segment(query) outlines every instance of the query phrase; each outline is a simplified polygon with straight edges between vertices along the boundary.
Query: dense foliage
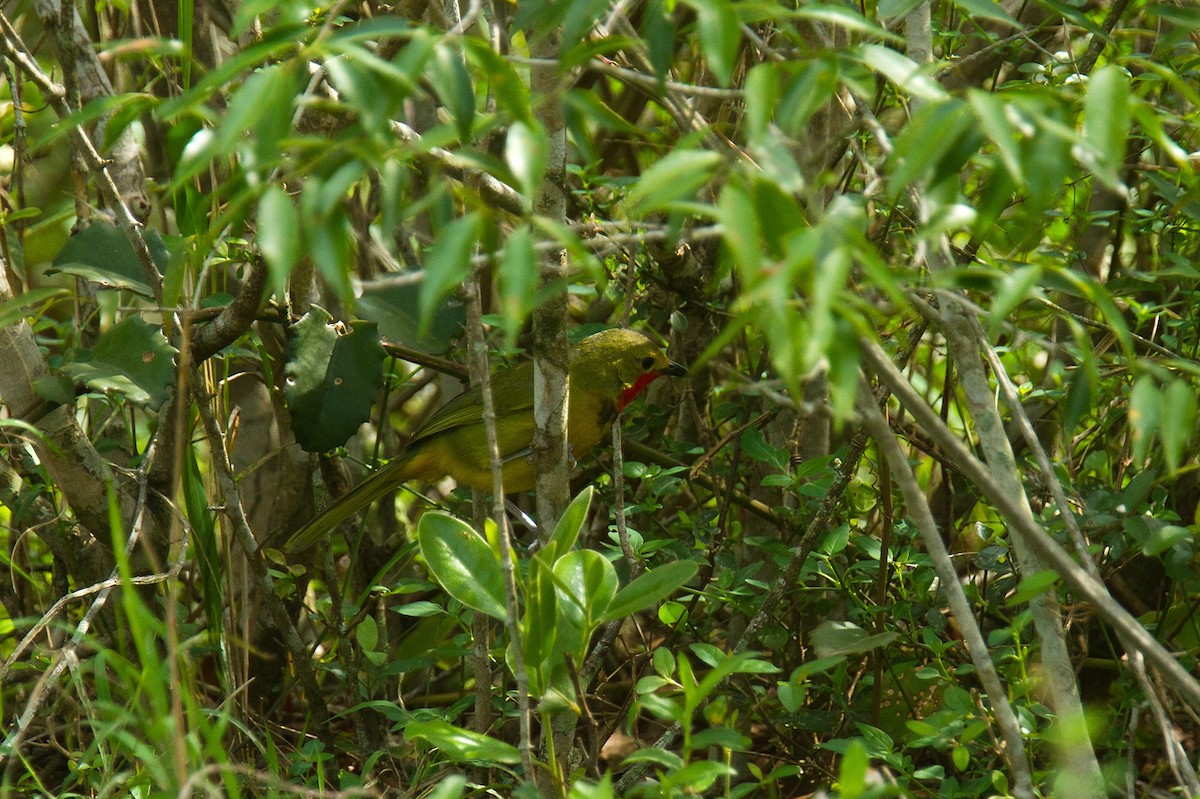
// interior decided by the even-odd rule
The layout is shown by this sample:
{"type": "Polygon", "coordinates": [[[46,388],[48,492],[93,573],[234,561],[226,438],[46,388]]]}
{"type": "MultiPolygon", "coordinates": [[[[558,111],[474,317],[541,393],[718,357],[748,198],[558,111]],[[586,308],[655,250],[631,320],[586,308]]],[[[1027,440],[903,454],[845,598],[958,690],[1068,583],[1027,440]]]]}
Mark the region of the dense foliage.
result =
{"type": "Polygon", "coordinates": [[[1200,13],[1189,3],[988,0],[755,3],[738,0],[335,3],[67,3],[21,0],[2,10],[0,379],[3,699],[0,796],[807,796],[1196,796],[1200,708],[1197,417],[1200,13]],[[564,342],[611,325],[643,329],[690,369],[687,379],[657,381],[625,415],[613,446],[578,462],[539,450],[548,486],[505,511],[450,484],[406,487],[308,552],[287,552],[288,536],[384,458],[480,364],[484,343],[493,368],[530,356],[551,377],[564,342]]]}

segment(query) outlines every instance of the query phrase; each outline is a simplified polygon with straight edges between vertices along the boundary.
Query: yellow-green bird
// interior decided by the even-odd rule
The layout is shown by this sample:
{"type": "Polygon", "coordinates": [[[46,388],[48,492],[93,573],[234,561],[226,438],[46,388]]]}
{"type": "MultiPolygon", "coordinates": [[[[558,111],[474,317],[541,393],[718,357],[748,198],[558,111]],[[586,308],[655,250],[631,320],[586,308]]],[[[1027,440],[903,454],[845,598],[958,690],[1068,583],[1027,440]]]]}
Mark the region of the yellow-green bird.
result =
{"type": "MultiPolygon", "coordinates": [[[[472,388],[458,395],[437,410],[415,433],[403,452],[334,502],[321,514],[294,534],[285,547],[289,552],[303,550],[365,506],[411,480],[434,481],[449,475],[461,484],[490,493],[493,486],[479,388],[472,388]]],[[[616,417],[657,377],[686,375],[686,369],[671,360],[642,333],[626,329],[608,329],[585,338],[569,349],[569,395],[567,435],[572,458],[581,459],[599,443],[616,417]]],[[[502,462],[505,492],[525,491],[535,487],[536,473],[530,449],[534,431],[534,369],[531,361],[496,372],[491,380],[498,446],[502,462]]]]}

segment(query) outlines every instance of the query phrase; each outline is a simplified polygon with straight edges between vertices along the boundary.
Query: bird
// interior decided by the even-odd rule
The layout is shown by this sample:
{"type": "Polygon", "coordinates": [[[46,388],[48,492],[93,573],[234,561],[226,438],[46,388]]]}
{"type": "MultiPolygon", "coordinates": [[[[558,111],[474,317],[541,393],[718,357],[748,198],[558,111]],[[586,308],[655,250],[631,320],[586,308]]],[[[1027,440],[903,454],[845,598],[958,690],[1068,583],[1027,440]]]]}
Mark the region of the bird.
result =
{"type": "MultiPolygon", "coordinates": [[[[493,486],[480,388],[473,387],[461,393],[436,410],[413,435],[403,451],[335,501],[290,537],[284,551],[301,552],[360,510],[405,483],[416,480],[431,482],[450,475],[459,484],[491,493],[493,486]]],[[[648,386],[661,376],[686,377],[687,369],[672,360],[644,334],[627,328],[610,328],[588,336],[568,349],[569,391],[567,429],[569,453],[574,462],[583,458],[597,445],[618,415],[648,386]]],[[[534,435],[534,363],[526,362],[496,372],[490,379],[505,493],[516,493],[534,488],[537,475],[530,445],[534,435]]]]}

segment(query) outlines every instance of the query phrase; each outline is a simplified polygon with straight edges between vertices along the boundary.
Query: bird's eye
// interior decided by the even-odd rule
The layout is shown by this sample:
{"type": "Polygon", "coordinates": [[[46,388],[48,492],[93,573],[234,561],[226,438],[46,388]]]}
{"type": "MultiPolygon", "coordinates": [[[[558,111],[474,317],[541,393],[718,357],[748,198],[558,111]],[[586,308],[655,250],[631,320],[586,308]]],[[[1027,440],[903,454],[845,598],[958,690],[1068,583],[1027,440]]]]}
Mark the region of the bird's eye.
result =
{"type": "Polygon", "coordinates": [[[641,364],[642,369],[648,371],[656,365],[656,360],[653,356],[648,356],[642,359],[641,364]]]}

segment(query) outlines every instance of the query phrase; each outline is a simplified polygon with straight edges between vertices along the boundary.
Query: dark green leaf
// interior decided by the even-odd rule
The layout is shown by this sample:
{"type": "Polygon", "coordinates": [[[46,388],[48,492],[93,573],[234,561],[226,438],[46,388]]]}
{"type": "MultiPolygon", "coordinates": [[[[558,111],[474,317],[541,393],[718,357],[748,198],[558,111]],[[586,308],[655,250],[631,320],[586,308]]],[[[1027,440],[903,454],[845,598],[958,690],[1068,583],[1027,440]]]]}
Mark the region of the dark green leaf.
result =
{"type": "Polygon", "coordinates": [[[449,298],[434,307],[426,325],[422,327],[419,305],[425,273],[407,272],[382,278],[363,285],[362,292],[355,305],[355,311],[359,316],[377,323],[383,340],[400,343],[418,350],[433,354],[445,354],[461,336],[466,322],[465,308],[457,299],[449,298]]]}
{"type": "MultiPolygon", "coordinates": [[[[146,272],[124,232],[115,225],[98,219],[72,236],[54,258],[54,268],[48,271],[75,275],[107,287],[129,290],[151,300],[153,295],[148,283],[146,272]]],[[[161,236],[155,230],[143,230],[142,234],[157,269],[161,272],[168,266],[169,254],[161,236]]]]}
{"type": "Polygon", "coordinates": [[[371,408],[383,380],[382,366],[385,354],[379,340],[375,324],[370,322],[353,322],[348,329],[330,324],[332,318],[324,310],[314,306],[291,330],[284,369],[285,384],[284,391],[297,441],[308,452],[322,452],[344,444],[369,417],[371,408]]]}
{"type": "Polygon", "coordinates": [[[621,589],[612,600],[605,611],[602,620],[607,621],[621,619],[650,607],[673,593],[691,579],[698,570],[698,564],[690,559],[669,563],[650,569],[621,589]]]}
{"type": "Polygon", "coordinates": [[[101,335],[88,361],[65,363],[61,371],[76,381],[84,383],[98,391],[123,393],[130,401],[156,409],[167,397],[169,387],[175,380],[175,360],[178,350],[169,343],[159,327],[145,322],[140,317],[132,316],[125,319],[101,335]]]}
{"type": "Polygon", "coordinates": [[[504,589],[504,580],[499,559],[484,539],[465,523],[445,513],[430,511],[422,515],[417,527],[417,535],[422,555],[432,576],[453,597],[465,605],[502,621],[508,618],[504,589]]]}

